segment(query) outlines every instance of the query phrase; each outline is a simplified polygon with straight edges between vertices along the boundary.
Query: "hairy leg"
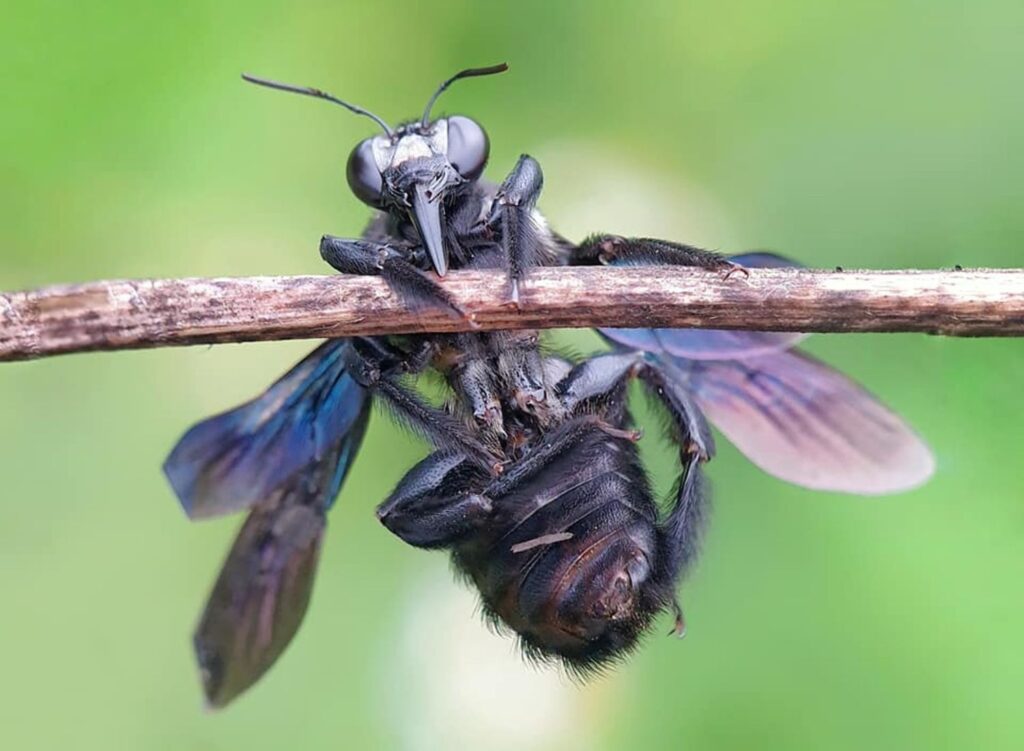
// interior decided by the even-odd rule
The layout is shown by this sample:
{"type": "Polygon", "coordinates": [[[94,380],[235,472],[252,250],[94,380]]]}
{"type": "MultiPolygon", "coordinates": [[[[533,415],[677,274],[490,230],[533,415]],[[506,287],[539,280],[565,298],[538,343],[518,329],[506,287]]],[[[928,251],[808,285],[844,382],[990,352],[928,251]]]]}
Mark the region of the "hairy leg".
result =
{"type": "MultiPolygon", "coordinates": [[[[681,470],[673,493],[674,497],[669,512],[659,525],[662,549],[660,576],[667,583],[672,584],[696,554],[706,514],[706,491],[700,464],[714,455],[713,438],[706,420],[691,398],[680,375],[668,364],[635,352],[618,352],[594,357],[579,364],[559,383],[557,389],[568,410],[585,411],[588,405],[621,395],[628,379],[639,377],[666,409],[671,420],[672,438],[679,447],[681,470]]],[[[680,612],[677,631],[683,629],[680,612]]]]}
{"type": "Polygon", "coordinates": [[[322,258],[338,271],[347,274],[381,276],[402,300],[414,310],[440,308],[457,317],[466,318],[466,314],[456,305],[447,292],[419,267],[425,257],[421,247],[396,243],[381,243],[358,239],[347,239],[326,235],[321,240],[320,250],[322,258]]]}
{"type": "Polygon", "coordinates": [[[378,338],[354,339],[351,352],[347,353],[347,367],[357,381],[382,399],[399,422],[426,438],[436,447],[461,453],[491,473],[499,472],[500,460],[458,419],[448,412],[428,404],[417,392],[403,383],[401,377],[409,370],[399,350],[389,351],[390,345],[378,338]]]}
{"type": "Polygon", "coordinates": [[[518,305],[519,285],[527,268],[541,264],[543,240],[532,216],[533,209],[543,187],[543,175],[539,164],[531,157],[522,154],[516,165],[500,187],[496,195],[487,224],[492,228],[500,229],[501,241],[510,281],[510,300],[518,305]]]}
{"type": "Polygon", "coordinates": [[[595,235],[586,239],[570,253],[570,265],[591,265],[648,266],[677,265],[724,271],[728,277],[737,272],[746,273],[744,268],[720,254],[684,244],[649,238],[628,238],[612,235],[595,235]]]}
{"type": "Polygon", "coordinates": [[[483,524],[491,513],[491,504],[489,498],[472,491],[487,481],[486,477],[465,456],[450,452],[437,452],[427,457],[409,471],[392,493],[377,509],[377,517],[391,531],[406,542],[417,547],[430,548],[448,547],[483,524]]]}

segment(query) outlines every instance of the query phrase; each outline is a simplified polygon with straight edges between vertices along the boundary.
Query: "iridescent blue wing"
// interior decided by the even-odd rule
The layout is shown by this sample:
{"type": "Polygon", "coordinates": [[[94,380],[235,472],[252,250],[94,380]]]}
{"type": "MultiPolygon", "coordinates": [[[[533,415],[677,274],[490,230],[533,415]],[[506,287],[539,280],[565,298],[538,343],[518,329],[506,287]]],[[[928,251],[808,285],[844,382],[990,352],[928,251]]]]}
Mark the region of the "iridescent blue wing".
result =
{"type": "Polygon", "coordinates": [[[202,518],[252,508],[234,543],[211,594],[195,634],[194,643],[208,702],[215,707],[222,706],[253,684],[276,661],[296,633],[308,606],[325,524],[325,513],[337,496],[366,429],[371,396],[345,369],[347,340],[332,340],[320,346],[261,396],[233,410],[201,422],[186,433],[165,463],[165,471],[190,518],[202,518]]]}
{"type": "Polygon", "coordinates": [[[337,463],[335,489],[324,489],[326,505],[332,503],[363,436],[370,405],[370,394],[345,370],[345,353],[350,341],[341,339],[325,342],[257,398],[234,409],[201,422],[190,429],[169,454],[163,469],[189,518],[198,519],[236,512],[264,501],[287,484],[295,474],[325,461],[337,463]]]}
{"type": "Polygon", "coordinates": [[[292,484],[250,512],[236,539],[214,586],[194,636],[194,646],[208,704],[212,707],[222,707],[256,682],[276,661],[293,638],[306,612],[313,584],[325,522],[323,504],[317,502],[334,482],[330,469],[336,460],[315,465],[311,472],[296,476],[292,484]]]}
{"type": "MultiPolygon", "coordinates": [[[[678,357],[699,360],[718,360],[742,357],[756,356],[787,349],[806,337],[806,334],[782,332],[758,332],[700,329],[599,329],[604,336],[628,348],[649,351],[666,352],[678,357]]],[[[757,252],[729,257],[731,261],[748,268],[788,267],[799,267],[800,264],[772,253],[757,252]]]]}
{"type": "Polygon", "coordinates": [[[929,448],[900,417],[860,386],[837,371],[800,352],[789,350],[750,358],[716,361],[686,360],[663,354],[652,358],[692,394],[709,419],[757,466],[781,479],[810,488],[868,495],[891,493],[910,489],[923,483],[934,473],[935,461],[929,448]]]}

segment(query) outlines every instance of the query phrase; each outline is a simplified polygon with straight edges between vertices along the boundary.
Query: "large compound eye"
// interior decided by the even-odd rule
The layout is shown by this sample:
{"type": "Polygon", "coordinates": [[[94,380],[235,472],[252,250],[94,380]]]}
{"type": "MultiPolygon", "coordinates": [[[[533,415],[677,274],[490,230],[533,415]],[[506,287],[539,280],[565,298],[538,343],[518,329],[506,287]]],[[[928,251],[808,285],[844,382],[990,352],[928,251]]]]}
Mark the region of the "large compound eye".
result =
{"type": "Polygon", "coordinates": [[[462,116],[453,116],[448,119],[448,145],[447,158],[461,176],[469,180],[476,180],[481,174],[489,156],[489,140],[483,128],[472,119],[462,116]]]}
{"type": "Polygon", "coordinates": [[[348,160],[346,172],[348,184],[355,195],[362,201],[370,206],[381,207],[382,177],[374,158],[372,146],[372,139],[365,139],[352,152],[348,160]]]}

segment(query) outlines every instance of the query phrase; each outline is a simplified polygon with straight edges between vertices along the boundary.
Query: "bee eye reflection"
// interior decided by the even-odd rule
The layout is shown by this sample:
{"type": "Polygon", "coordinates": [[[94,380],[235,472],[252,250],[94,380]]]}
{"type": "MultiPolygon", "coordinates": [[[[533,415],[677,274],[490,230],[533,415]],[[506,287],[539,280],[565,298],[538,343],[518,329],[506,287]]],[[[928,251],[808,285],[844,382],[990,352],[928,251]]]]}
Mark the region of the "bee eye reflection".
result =
{"type": "Polygon", "coordinates": [[[447,158],[463,178],[473,181],[480,176],[486,164],[489,154],[489,140],[483,128],[476,121],[464,116],[453,116],[448,119],[448,143],[447,158]]]}
{"type": "Polygon", "coordinates": [[[347,162],[346,173],[347,180],[351,190],[360,200],[370,206],[379,208],[381,204],[382,186],[382,177],[373,155],[372,144],[372,139],[365,139],[351,153],[347,162]]]}

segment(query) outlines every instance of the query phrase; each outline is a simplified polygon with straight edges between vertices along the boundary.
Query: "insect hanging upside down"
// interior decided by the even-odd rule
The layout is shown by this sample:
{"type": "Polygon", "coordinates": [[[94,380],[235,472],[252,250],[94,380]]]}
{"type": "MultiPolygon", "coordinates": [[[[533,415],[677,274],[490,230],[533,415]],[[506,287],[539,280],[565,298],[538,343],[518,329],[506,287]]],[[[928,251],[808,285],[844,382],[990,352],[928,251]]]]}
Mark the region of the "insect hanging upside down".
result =
{"type": "MultiPolygon", "coordinates": [[[[428,439],[435,450],[408,472],[376,512],[383,525],[412,546],[449,549],[456,566],[478,588],[487,617],[515,632],[528,656],[559,659],[574,672],[588,673],[626,654],[663,610],[675,613],[677,633],[684,628],[675,590],[696,553],[707,507],[701,466],[715,454],[706,416],[759,467],[786,480],[813,488],[864,494],[888,493],[919,485],[934,471],[931,453],[901,419],[846,377],[792,349],[801,335],[676,329],[601,329],[612,351],[575,362],[541,351],[535,331],[333,339],[321,345],[259,398],[189,429],[166,461],[164,470],[190,518],[199,519],[240,511],[249,512],[211,594],[194,639],[208,702],[221,707],[254,683],[276,660],[294,635],[307,608],[326,518],[359,448],[374,398],[386,405],[397,420],[428,439]],[[639,379],[667,412],[681,467],[675,489],[664,510],[654,503],[625,396],[631,379],[639,379]],[[450,392],[443,409],[428,403],[408,381],[429,369],[441,374],[450,392]]],[[[504,71],[503,65],[463,71],[440,86],[420,119],[393,129],[377,116],[320,91],[247,77],[256,84],[326,99],[374,119],[385,131],[358,144],[347,161],[347,179],[356,197],[379,212],[361,238],[322,237],[322,257],[341,273],[382,276],[407,305],[464,314],[434,279],[451,269],[497,268],[507,270],[511,303],[531,267],[561,265],[697,266],[729,274],[750,267],[796,265],[768,252],[728,257],[673,242],[599,235],[577,245],[551,231],[535,207],[543,180],[539,163],[524,154],[500,187],[480,180],[489,152],[488,136],[477,122],[460,115],[430,119],[436,97],[456,80],[504,71]]]]}

